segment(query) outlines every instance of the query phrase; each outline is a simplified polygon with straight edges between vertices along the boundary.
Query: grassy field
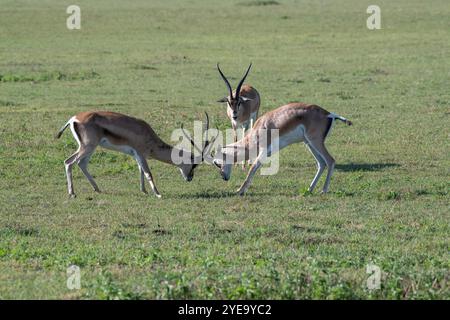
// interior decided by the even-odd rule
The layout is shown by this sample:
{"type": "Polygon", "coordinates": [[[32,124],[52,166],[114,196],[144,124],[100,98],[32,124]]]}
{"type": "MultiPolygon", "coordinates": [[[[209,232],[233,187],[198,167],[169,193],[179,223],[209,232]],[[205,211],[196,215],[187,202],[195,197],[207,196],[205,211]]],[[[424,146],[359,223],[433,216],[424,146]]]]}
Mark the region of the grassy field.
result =
{"type": "Polygon", "coordinates": [[[447,0],[376,1],[381,8],[382,29],[371,31],[366,28],[367,8],[374,1],[252,0],[136,1],[77,0],[82,12],[81,31],[66,29],[66,9],[73,1],[0,0],[0,298],[101,299],[153,298],[396,299],[449,299],[449,220],[450,8],[447,0]],[[184,181],[176,168],[150,160],[150,165],[163,199],[141,194],[135,160],[124,155],[98,149],[89,166],[103,193],[95,194],[78,168],[74,168],[75,200],[68,200],[63,162],[78,146],[68,131],[57,141],[52,136],[75,113],[88,110],[108,110],[121,112],[145,119],[169,143],[171,131],[184,123],[188,128],[208,110],[214,124],[224,129],[230,126],[223,106],[216,103],[227,91],[214,66],[219,61],[231,81],[236,83],[250,61],[255,65],[247,80],[261,92],[263,113],[293,100],[314,103],[354,121],[352,128],[337,123],[326,144],[338,163],[328,195],[303,193],[315,174],[315,161],[303,145],[293,145],[281,152],[280,172],[274,176],[256,176],[245,198],[234,194],[247,173],[237,168],[229,182],[223,181],[211,166],[201,165],[190,184],[184,181]],[[372,262],[382,270],[381,289],[367,290],[366,266],[372,262]],[[81,290],[66,289],[66,268],[73,263],[81,267],[81,290]]]}

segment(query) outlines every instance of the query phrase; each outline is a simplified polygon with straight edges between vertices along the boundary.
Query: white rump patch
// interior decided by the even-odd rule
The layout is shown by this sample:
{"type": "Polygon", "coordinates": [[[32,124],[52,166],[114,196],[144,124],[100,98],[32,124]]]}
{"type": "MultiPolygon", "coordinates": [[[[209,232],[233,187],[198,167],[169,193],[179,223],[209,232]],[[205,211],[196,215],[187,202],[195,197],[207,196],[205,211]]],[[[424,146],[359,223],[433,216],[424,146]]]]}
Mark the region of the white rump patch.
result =
{"type": "Polygon", "coordinates": [[[79,122],[78,119],[77,120],[75,116],[68,120],[72,134],[77,142],[78,144],[78,148],[77,152],[79,152],[81,145],[80,139],[74,127],[74,122],[79,122]]]}

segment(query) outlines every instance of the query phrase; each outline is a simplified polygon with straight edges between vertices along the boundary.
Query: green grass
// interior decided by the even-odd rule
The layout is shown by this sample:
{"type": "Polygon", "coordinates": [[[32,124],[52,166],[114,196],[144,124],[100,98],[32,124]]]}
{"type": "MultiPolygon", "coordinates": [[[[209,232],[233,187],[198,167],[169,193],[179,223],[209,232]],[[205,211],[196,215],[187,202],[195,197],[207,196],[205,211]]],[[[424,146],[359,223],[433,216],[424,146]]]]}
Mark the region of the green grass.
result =
{"type": "Polygon", "coordinates": [[[59,1],[1,0],[0,19],[0,298],[171,298],[380,299],[449,299],[449,184],[450,26],[448,1],[378,1],[382,14],[382,30],[368,31],[366,25],[368,1],[161,1],[76,1],[82,12],[81,31],[67,31],[65,10],[69,3],[59,1]],[[313,102],[354,121],[353,127],[336,124],[326,144],[338,162],[328,195],[305,192],[315,172],[315,161],[302,145],[293,145],[281,152],[280,172],[275,176],[256,176],[245,198],[233,194],[246,175],[237,167],[229,183],[221,180],[216,170],[206,164],[197,169],[193,182],[185,183],[176,168],[150,160],[151,169],[163,198],[141,195],[135,161],[125,155],[99,150],[92,158],[90,169],[104,193],[95,195],[77,167],[73,173],[77,200],[67,199],[63,162],[76,148],[76,143],[67,131],[59,141],[52,138],[70,116],[80,111],[105,109],[129,114],[145,119],[169,143],[172,130],[184,123],[188,127],[207,110],[216,126],[229,127],[223,106],[214,102],[227,92],[214,66],[218,61],[235,84],[251,60],[254,67],[247,80],[261,92],[263,113],[290,101],[313,102]],[[366,288],[366,266],[372,262],[382,269],[381,289],[370,291],[366,288]],[[71,291],[66,288],[66,268],[73,263],[81,267],[81,291],[71,291]]]}

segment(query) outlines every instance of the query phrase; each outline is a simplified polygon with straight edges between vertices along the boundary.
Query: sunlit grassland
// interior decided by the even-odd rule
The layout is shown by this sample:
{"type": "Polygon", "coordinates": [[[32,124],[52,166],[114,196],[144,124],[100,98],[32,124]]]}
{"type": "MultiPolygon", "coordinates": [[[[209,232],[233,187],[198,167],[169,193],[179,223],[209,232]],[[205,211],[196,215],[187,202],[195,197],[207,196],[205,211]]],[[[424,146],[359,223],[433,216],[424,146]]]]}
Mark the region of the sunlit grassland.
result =
{"type": "Polygon", "coordinates": [[[82,11],[82,30],[67,31],[65,8],[72,3],[57,1],[0,1],[0,298],[275,298],[279,299],[328,298],[449,299],[449,190],[450,22],[448,1],[378,1],[382,11],[382,30],[368,31],[366,25],[368,1],[269,1],[188,1],[76,1],[82,11]],[[208,110],[214,125],[224,129],[230,126],[223,106],[214,102],[227,92],[214,66],[218,61],[235,84],[251,61],[254,67],[247,80],[261,93],[263,113],[293,100],[314,103],[354,121],[350,128],[337,122],[326,144],[338,163],[328,195],[303,193],[315,174],[315,161],[302,145],[293,145],[280,152],[280,171],[274,176],[256,176],[245,198],[234,194],[247,173],[236,167],[229,182],[222,181],[214,168],[202,164],[191,183],[184,182],[176,168],[150,160],[151,169],[163,199],[141,194],[135,161],[124,155],[99,149],[91,161],[90,170],[104,193],[95,194],[77,167],[74,171],[76,200],[67,198],[63,161],[78,148],[68,130],[59,141],[52,136],[75,113],[87,110],[109,110],[125,113],[147,120],[167,143],[174,128],[189,127],[208,110]],[[73,263],[81,267],[81,290],[71,291],[66,288],[66,268],[73,263]],[[381,289],[368,291],[366,265],[374,263],[382,270],[381,289]]]}

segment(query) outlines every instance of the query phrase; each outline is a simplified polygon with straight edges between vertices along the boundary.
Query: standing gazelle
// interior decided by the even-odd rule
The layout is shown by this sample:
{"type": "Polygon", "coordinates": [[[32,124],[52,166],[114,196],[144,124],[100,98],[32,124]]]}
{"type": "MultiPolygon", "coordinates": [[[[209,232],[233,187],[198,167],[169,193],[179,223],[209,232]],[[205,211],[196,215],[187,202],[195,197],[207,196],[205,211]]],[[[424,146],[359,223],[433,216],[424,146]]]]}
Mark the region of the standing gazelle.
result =
{"type": "MultiPolygon", "coordinates": [[[[142,192],[147,193],[145,187],[145,179],[147,179],[155,195],[160,199],[161,196],[156,187],[146,159],[151,158],[177,166],[186,181],[192,181],[194,170],[203,159],[203,155],[209,143],[206,139],[201,156],[194,157],[193,153],[183,150],[178,150],[162,141],[149,125],[145,121],[115,112],[100,111],[98,112],[81,112],[71,118],[57,133],[56,138],[60,137],[65,129],[69,126],[75,139],[80,147],[76,152],[64,161],[67,179],[69,197],[75,197],[72,179],[72,167],[76,162],[96,192],[100,192],[99,188],[87,169],[90,158],[98,145],[103,147],[130,155],[137,161],[140,173],[140,188],[142,192]],[[172,152],[186,159],[190,159],[189,163],[175,164],[172,159],[172,152]]],[[[209,120],[206,114],[206,131],[209,126],[209,120]]],[[[199,150],[191,139],[191,144],[199,150]]]]}
{"type": "Polygon", "coordinates": [[[257,118],[260,106],[260,96],[256,89],[249,85],[243,84],[251,68],[252,64],[250,64],[245,74],[239,83],[235,91],[234,92],[228,80],[220,69],[219,64],[217,64],[217,68],[227,87],[229,95],[217,101],[220,102],[227,103],[227,115],[231,122],[233,130],[234,142],[237,142],[237,130],[240,129],[244,131],[249,130],[257,118]]]}
{"type": "Polygon", "coordinates": [[[304,142],[307,146],[317,162],[318,169],[316,174],[309,187],[309,191],[312,192],[326,167],[328,167],[326,179],[323,189],[323,193],[327,193],[329,186],[331,177],[334,169],[335,161],[325,147],[324,142],[331,129],[333,123],[335,119],[340,120],[351,126],[352,122],[338,115],[331,113],[316,105],[311,105],[300,103],[293,103],[285,105],[265,114],[258,119],[253,127],[244,138],[237,142],[228,145],[220,149],[212,159],[213,163],[219,168],[223,179],[228,180],[231,174],[232,164],[241,159],[249,160],[252,154],[256,156],[255,160],[249,171],[247,176],[244,182],[238,190],[238,195],[243,195],[249,186],[255,173],[267,157],[270,157],[272,153],[276,152],[289,145],[298,142],[304,142]],[[268,135],[272,129],[278,130],[279,141],[272,141],[266,136],[268,141],[267,145],[262,145],[262,135],[268,135]]]}

